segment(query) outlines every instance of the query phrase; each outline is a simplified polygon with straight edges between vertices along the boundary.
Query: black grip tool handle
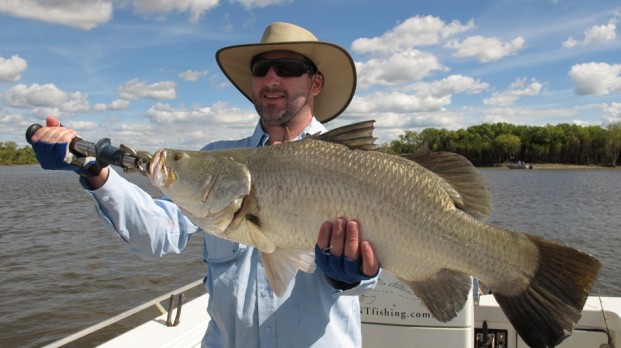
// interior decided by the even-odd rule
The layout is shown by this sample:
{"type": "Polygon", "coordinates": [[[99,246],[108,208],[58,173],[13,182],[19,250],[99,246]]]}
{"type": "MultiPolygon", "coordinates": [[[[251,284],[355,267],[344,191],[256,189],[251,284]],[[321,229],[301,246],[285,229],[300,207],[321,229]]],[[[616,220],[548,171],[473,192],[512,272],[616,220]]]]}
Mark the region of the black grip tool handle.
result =
{"type": "MultiPolygon", "coordinates": [[[[109,165],[113,165],[125,168],[135,168],[138,159],[134,156],[127,154],[122,150],[111,145],[109,138],[103,138],[96,143],[88,142],[76,136],[69,144],[69,150],[74,154],[78,156],[88,156],[95,157],[98,164],[102,167],[109,165]]],[[[32,124],[26,131],[26,139],[30,145],[32,143],[32,137],[36,131],[43,127],[39,124],[32,124]]]]}
{"type": "Polygon", "coordinates": [[[31,124],[27,129],[25,135],[26,139],[29,144],[32,144],[32,140],[31,139],[35,132],[44,126],[40,125],[41,124],[31,124]]]}

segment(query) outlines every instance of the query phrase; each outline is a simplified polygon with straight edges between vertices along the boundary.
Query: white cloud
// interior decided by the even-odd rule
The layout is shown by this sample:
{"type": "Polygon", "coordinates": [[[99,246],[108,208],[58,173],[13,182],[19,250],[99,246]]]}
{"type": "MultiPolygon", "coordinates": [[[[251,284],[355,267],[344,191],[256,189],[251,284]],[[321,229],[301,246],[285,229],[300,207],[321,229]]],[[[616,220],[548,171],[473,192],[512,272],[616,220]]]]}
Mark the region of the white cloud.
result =
{"type": "Polygon", "coordinates": [[[563,44],[563,47],[568,48],[572,48],[578,46],[586,46],[600,44],[600,43],[614,41],[616,38],[616,19],[612,18],[607,24],[603,25],[595,25],[584,31],[584,40],[577,40],[573,37],[569,37],[563,44]]]}
{"type": "Polygon", "coordinates": [[[131,103],[127,100],[119,99],[113,101],[109,104],[106,107],[107,110],[122,110],[126,109],[129,105],[131,103]]]}
{"type": "Polygon", "coordinates": [[[611,103],[610,105],[606,105],[604,108],[604,119],[607,124],[621,122],[621,103],[611,103]]]}
{"type": "Polygon", "coordinates": [[[360,38],[353,41],[352,46],[352,51],[359,53],[389,53],[409,49],[416,46],[429,45],[437,44],[441,40],[468,30],[475,26],[472,20],[466,24],[462,24],[458,21],[454,21],[448,24],[439,18],[432,16],[416,16],[409,18],[381,36],[372,38],[360,38]]]}
{"type": "Polygon", "coordinates": [[[70,26],[88,30],[107,22],[112,19],[113,7],[111,1],[101,0],[58,0],[54,1],[42,0],[4,0],[0,2],[0,13],[5,13],[12,16],[43,21],[46,22],[70,26]]]}
{"type": "Polygon", "coordinates": [[[449,112],[444,109],[452,103],[452,94],[463,93],[477,93],[488,88],[488,84],[463,75],[451,75],[441,80],[432,82],[417,82],[404,87],[401,92],[377,92],[367,95],[356,95],[347,110],[347,114],[362,119],[374,118],[381,121],[382,125],[388,127],[403,127],[424,126],[431,127],[451,125],[459,113],[449,112]]]}
{"type": "Polygon", "coordinates": [[[398,114],[440,110],[451,102],[451,95],[446,95],[438,97],[427,95],[423,95],[409,94],[397,92],[377,92],[370,95],[354,97],[351,104],[348,109],[348,112],[365,114],[380,113],[384,113],[388,112],[398,114]]]}
{"type": "Polygon", "coordinates": [[[90,112],[90,108],[88,99],[88,95],[80,92],[66,92],[60,89],[53,84],[44,84],[46,85],[33,84],[29,86],[23,84],[19,84],[2,93],[2,100],[5,105],[16,108],[29,109],[33,114],[45,116],[49,114],[59,115],[63,113],[77,113],[90,112]]]}
{"type": "Polygon", "coordinates": [[[223,103],[215,103],[212,107],[208,107],[176,108],[164,103],[158,103],[147,110],[147,117],[157,123],[164,123],[168,124],[173,123],[193,122],[200,121],[204,122],[213,121],[220,123],[247,124],[256,122],[257,118],[256,113],[249,111],[244,111],[238,108],[231,108],[223,103]]]}
{"type": "Polygon", "coordinates": [[[9,82],[13,82],[18,81],[21,77],[21,73],[26,70],[27,66],[28,66],[27,61],[22,58],[18,55],[12,55],[10,59],[6,59],[0,56],[0,82],[4,81],[9,82]]]}
{"type": "Polygon", "coordinates": [[[2,129],[6,129],[9,127],[14,127],[17,125],[23,125],[24,121],[24,117],[22,115],[15,113],[9,111],[4,109],[0,109],[0,124],[3,125],[2,129]]]}
{"type": "Polygon", "coordinates": [[[98,123],[90,121],[68,121],[67,120],[66,125],[64,121],[63,124],[64,124],[69,128],[75,129],[77,131],[81,131],[92,130],[96,129],[101,126],[98,123]]]}
{"type": "Polygon", "coordinates": [[[271,5],[275,5],[290,2],[292,2],[292,0],[231,0],[231,2],[236,2],[242,4],[242,6],[246,9],[259,8],[263,8],[271,5]]]}
{"type": "Polygon", "coordinates": [[[526,85],[526,78],[521,79],[518,79],[510,85],[507,91],[493,93],[491,97],[483,100],[485,105],[496,106],[503,106],[512,105],[520,98],[538,95],[541,91],[544,85],[534,79],[532,79],[530,84],[526,85]]]}
{"type": "Polygon", "coordinates": [[[180,78],[186,81],[197,81],[202,77],[208,75],[208,70],[198,71],[191,70],[187,70],[179,74],[180,78]]]}
{"type": "Polygon", "coordinates": [[[147,84],[136,79],[132,79],[117,88],[121,98],[125,100],[135,100],[144,98],[149,99],[176,99],[176,83],[173,81],[165,81],[147,84]]]}
{"type": "Polygon", "coordinates": [[[499,60],[507,56],[516,54],[525,47],[525,39],[521,37],[518,37],[509,42],[503,42],[497,38],[485,37],[478,35],[467,38],[461,42],[454,40],[447,43],[445,47],[457,50],[454,54],[455,57],[476,57],[479,62],[485,63],[499,60]]]}
{"type": "Polygon", "coordinates": [[[451,75],[440,80],[428,83],[424,82],[417,82],[403,89],[406,90],[413,90],[417,92],[417,94],[424,94],[438,97],[460,93],[478,93],[489,88],[489,84],[474,79],[470,77],[457,74],[455,75],[451,75]]]}
{"type": "Polygon", "coordinates": [[[432,70],[447,70],[432,53],[411,49],[405,51],[396,53],[388,57],[371,59],[363,63],[356,63],[356,67],[358,72],[358,87],[362,89],[374,84],[383,85],[395,85],[407,82],[411,82],[419,80],[431,73],[432,70]]]}
{"type": "Polygon", "coordinates": [[[563,42],[562,46],[566,48],[572,48],[577,46],[578,44],[579,46],[579,42],[572,37],[571,36],[564,42],[563,42]]]}
{"type": "Polygon", "coordinates": [[[53,84],[44,84],[46,85],[32,84],[30,87],[23,84],[18,84],[3,93],[3,101],[6,105],[19,108],[40,107],[52,107],[57,106],[68,100],[69,94],[59,89],[53,84]]]}
{"type": "Polygon", "coordinates": [[[190,21],[193,23],[197,23],[203,13],[217,6],[220,0],[170,0],[164,1],[142,0],[126,0],[123,4],[127,4],[131,3],[136,12],[143,14],[166,14],[175,11],[180,13],[185,12],[189,12],[190,21]]]}
{"type": "Polygon", "coordinates": [[[614,64],[590,62],[572,66],[569,74],[572,80],[575,93],[579,95],[599,95],[608,94],[612,92],[621,92],[621,64],[614,64]]]}

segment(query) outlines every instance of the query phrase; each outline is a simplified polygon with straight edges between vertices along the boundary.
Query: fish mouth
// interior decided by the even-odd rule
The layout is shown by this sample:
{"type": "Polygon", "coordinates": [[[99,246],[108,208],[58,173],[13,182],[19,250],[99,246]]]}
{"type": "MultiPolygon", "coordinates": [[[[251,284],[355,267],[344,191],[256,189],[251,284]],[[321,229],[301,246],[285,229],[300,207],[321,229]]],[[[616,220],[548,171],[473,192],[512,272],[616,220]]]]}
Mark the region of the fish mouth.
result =
{"type": "Polygon", "coordinates": [[[166,161],[168,152],[163,149],[157,151],[150,161],[148,168],[149,178],[152,185],[158,187],[167,187],[171,184],[176,180],[176,176],[175,172],[171,168],[166,165],[166,161]]]}

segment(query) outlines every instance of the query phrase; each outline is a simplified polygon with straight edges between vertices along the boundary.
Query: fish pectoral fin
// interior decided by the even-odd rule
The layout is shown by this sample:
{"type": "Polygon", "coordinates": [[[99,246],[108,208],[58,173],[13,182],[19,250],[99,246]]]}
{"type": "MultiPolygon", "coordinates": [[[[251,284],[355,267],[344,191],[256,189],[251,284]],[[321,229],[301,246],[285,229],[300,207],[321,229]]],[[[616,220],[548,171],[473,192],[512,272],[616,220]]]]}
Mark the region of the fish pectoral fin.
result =
{"type": "Polygon", "coordinates": [[[275,294],[279,297],[283,296],[287,288],[297,273],[298,269],[309,273],[315,270],[314,254],[310,252],[306,251],[291,249],[278,248],[272,253],[261,252],[261,259],[270,285],[275,294]]]}
{"type": "Polygon", "coordinates": [[[246,224],[248,235],[252,242],[251,244],[253,245],[263,253],[269,254],[276,251],[276,247],[273,243],[265,234],[260,228],[260,224],[258,222],[258,218],[251,218],[247,216],[244,222],[246,224]]]}
{"type": "Polygon", "coordinates": [[[464,306],[467,300],[472,284],[471,278],[467,275],[459,272],[443,269],[431,278],[424,281],[410,281],[399,279],[405,284],[411,288],[435,318],[443,322],[447,322],[455,318],[457,314],[464,306]]]}

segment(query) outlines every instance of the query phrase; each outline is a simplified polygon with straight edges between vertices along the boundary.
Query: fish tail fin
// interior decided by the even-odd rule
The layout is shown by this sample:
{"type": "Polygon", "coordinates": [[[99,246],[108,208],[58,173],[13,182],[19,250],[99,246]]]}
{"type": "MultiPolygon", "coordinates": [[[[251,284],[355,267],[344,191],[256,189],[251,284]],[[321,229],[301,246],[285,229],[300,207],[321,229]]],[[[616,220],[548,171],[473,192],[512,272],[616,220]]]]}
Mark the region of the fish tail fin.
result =
{"type": "Polygon", "coordinates": [[[534,236],[527,236],[536,245],[539,251],[538,268],[526,289],[519,294],[507,295],[500,293],[493,294],[505,314],[523,340],[531,347],[553,347],[569,336],[580,318],[582,309],[587,299],[590,290],[596,280],[602,264],[594,257],[578,250],[534,236]]]}

